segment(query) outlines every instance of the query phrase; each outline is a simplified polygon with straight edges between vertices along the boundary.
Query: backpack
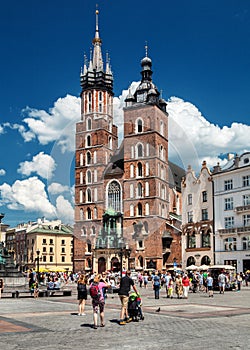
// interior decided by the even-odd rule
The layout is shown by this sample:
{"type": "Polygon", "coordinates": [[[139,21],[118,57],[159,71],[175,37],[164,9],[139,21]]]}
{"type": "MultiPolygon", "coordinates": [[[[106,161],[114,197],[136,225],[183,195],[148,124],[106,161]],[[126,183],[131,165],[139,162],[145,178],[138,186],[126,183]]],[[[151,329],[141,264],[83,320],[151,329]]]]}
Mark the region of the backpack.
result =
{"type": "Polygon", "coordinates": [[[159,276],[155,276],[154,279],[154,286],[159,286],[160,284],[160,280],[159,276]]]}
{"type": "Polygon", "coordinates": [[[101,294],[98,283],[95,283],[93,282],[90,287],[89,291],[90,293],[90,297],[91,295],[92,299],[99,300],[101,296],[101,294]]]}

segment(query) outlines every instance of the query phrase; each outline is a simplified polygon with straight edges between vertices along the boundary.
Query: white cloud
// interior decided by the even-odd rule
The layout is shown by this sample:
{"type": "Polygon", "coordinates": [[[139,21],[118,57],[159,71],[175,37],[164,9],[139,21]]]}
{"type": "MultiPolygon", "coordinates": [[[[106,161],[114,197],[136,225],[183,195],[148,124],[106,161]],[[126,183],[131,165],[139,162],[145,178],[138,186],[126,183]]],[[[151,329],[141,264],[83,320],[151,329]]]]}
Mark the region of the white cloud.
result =
{"type": "Polygon", "coordinates": [[[3,169],[0,169],[0,176],[4,176],[6,173],[7,172],[3,169]]]}
{"type": "Polygon", "coordinates": [[[36,173],[40,176],[46,179],[50,179],[52,176],[56,168],[56,164],[53,158],[49,155],[48,154],[44,154],[44,152],[40,152],[39,154],[35,155],[32,159],[32,161],[26,161],[19,164],[19,168],[17,171],[22,174],[28,176],[32,174],[32,173],[36,173]]]}
{"type": "Polygon", "coordinates": [[[45,188],[45,184],[36,177],[31,177],[22,181],[16,180],[12,186],[5,183],[0,186],[1,197],[0,204],[5,205],[10,209],[15,210],[20,210],[28,212],[36,212],[42,215],[50,218],[56,216],[56,211],[54,206],[49,202],[45,188]]]}
{"type": "Polygon", "coordinates": [[[70,202],[67,200],[61,195],[57,197],[56,202],[57,216],[59,220],[60,218],[62,222],[66,224],[73,224],[74,220],[74,210],[70,202]]]}
{"type": "Polygon", "coordinates": [[[27,131],[23,129],[19,130],[25,141],[29,141],[33,138],[37,138],[39,142],[43,145],[53,142],[58,141],[62,152],[74,150],[75,123],[80,120],[80,98],[68,95],[65,98],[60,98],[55,102],[53,107],[49,111],[49,113],[43,110],[39,110],[27,107],[23,112],[26,116],[23,121],[27,126],[29,130],[27,131]]]}
{"type": "Polygon", "coordinates": [[[65,192],[71,192],[71,189],[67,186],[65,186],[59,183],[54,182],[52,183],[48,186],[48,192],[53,195],[58,194],[65,192]]]}

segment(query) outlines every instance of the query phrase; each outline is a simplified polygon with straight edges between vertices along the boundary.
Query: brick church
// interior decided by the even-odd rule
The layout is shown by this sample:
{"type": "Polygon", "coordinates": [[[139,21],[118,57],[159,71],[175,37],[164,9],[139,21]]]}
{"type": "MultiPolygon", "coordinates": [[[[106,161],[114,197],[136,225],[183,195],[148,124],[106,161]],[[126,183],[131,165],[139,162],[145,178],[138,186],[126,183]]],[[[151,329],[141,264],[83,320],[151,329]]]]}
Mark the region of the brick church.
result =
{"type": "Polygon", "coordinates": [[[180,219],[181,207],[181,179],[185,174],[184,170],[168,160],[168,114],[166,110],[167,105],[152,80],[152,62],[147,53],[141,61],[141,81],[133,95],[130,91],[125,101],[124,114],[124,138],[118,148],[118,128],[114,125],[113,104],[113,77],[108,56],[104,65],[101,47],[102,43],[99,32],[99,12],[96,10],[96,22],[93,49],[89,61],[85,58],[80,77],[81,87],[81,119],[76,125],[75,176],[75,215],[74,238],[74,257],[73,261],[74,271],[91,271],[102,272],[107,270],[118,271],[124,268],[139,270],[152,269],[162,269],[181,265],[181,223],[180,219]]]}

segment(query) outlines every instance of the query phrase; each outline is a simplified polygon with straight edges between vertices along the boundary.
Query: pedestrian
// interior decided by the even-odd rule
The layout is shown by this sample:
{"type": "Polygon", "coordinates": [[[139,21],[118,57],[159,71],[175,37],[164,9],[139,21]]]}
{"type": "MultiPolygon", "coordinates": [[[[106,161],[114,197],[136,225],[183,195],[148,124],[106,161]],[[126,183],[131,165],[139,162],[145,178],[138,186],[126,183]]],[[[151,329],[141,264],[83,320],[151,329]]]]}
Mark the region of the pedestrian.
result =
{"type": "Polygon", "coordinates": [[[188,299],[188,295],[190,283],[190,279],[189,278],[185,273],[182,279],[183,289],[183,294],[185,299],[188,299]]]}
{"type": "Polygon", "coordinates": [[[213,297],[213,279],[210,273],[208,273],[207,278],[207,288],[209,297],[213,297]]]}
{"type": "Polygon", "coordinates": [[[152,277],[152,283],[154,291],[155,297],[155,299],[159,299],[160,286],[161,274],[159,271],[158,273],[154,273],[156,274],[152,277]]]}
{"type": "Polygon", "coordinates": [[[77,294],[78,304],[78,316],[83,316],[85,315],[84,310],[85,312],[85,305],[87,298],[87,279],[85,275],[81,273],[77,282],[77,290],[78,296],[77,294]]]}
{"type": "Polygon", "coordinates": [[[93,328],[97,330],[98,316],[98,310],[99,308],[100,316],[100,327],[104,327],[105,326],[104,319],[104,310],[105,302],[103,292],[103,288],[107,287],[107,288],[111,286],[101,278],[103,277],[99,274],[95,276],[93,281],[90,286],[90,295],[92,299],[93,315],[93,319],[94,323],[93,328]]]}
{"type": "Polygon", "coordinates": [[[37,281],[33,284],[34,292],[34,297],[36,300],[39,296],[39,290],[38,281],[37,281]]]}
{"type": "Polygon", "coordinates": [[[225,275],[223,270],[222,270],[218,277],[218,281],[220,293],[221,294],[223,293],[224,294],[226,283],[226,275],[225,275]]]}
{"type": "Polygon", "coordinates": [[[240,291],[241,289],[242,280],[243,280],[241,275],[242,274],[238,273],[236,275],[237,289],[237,291],[240,291]]]}
{"type": "Polygon", "coordinates": [[[3,278],[0,278],[0,300],[2,295],[2,294],[4,287],[4,282],[3,278]]]}
{"type": "Polygon", "coordinates": [[[177,296],[178,300],[179,298],[181,299],[183,295],[183,289],[182,278],[180,274],[178,274],[175,281],[175,289],[177,296]]]}
{"type": "Polygon", "coordinates": [[[169,298],[168,292],[168,288],[169,282],[172,277],[171,278],[171,273],[170,272],[166,272],[168,273],[166,274],[164,279],[165,285],[166,290],[167,298],[169,298]]]}
{"type": "Polygon", "coordinates": [[[148,276],[146,271],[143,276],[143,281],[144,287],[146,290],[148,283],[148,276]]]}
{"type": "Polygon", "coordinates": [[[120,320],[119,324],[121,325],[125,325],[127,323],[132,321],[132,318],[129,318],[128,313],[128,304],[129,294],[131,286],[132,286],[134,290],[137,295],[139,294],[133,280],[130,276],[132,271],[128,270],[127,270],[125,276],[121,278],[119,290],[118,294],[120,298],[121,304],[120,320]]]}
{"type": "Polygon", "coordinates": [[[173,299],[173,290],[174,284],[172,276],[169,280],[167,288],[168,292],[167,293],[167,297],[173,299]]]}
{"type": "Polygon", "coordinates": [[[138,275],[138,279],[140,288],[142,288],[143,278],[142,274],[139,272],[138,275]]]}

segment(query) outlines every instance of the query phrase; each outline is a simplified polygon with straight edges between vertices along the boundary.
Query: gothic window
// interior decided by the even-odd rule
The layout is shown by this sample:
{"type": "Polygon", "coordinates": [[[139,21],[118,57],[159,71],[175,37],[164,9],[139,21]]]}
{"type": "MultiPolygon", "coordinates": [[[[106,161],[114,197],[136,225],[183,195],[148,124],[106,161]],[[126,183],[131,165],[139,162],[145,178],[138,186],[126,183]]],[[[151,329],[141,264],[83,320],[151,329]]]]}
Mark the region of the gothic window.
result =
{"type": "Polygon", "coordinates": [[[165,199],[165,187],[163,184],[161,187],[161,198],[164,199],[165,199]]]}
{"type": "Polygon", "coordinates": [[[83,153],[80,153],[80,166],[83,166],[83,153]]]}
{"type": "Polygon", "coordinates": [[[190,256],[187,260],[187,267],[191,265],[194,265],[195,263],[195,258],[192,256],[190,256]]]}
{"type": "Polygon", "coordinates": [[[113,208],[115,211],[120,212],[121,210],[121,189],[120,185],[117,181],[113,181],[109,184],[108,189],[108,203],[107,207],[109,208],[113,208]]]}
{"type": "Polygon", "coordinates": [[[146,221],[142,224],[144,224],[144,228],[147,234],[148,232],[148,222],[146,221]]]}
{"type": "Polygon", "coordinates": [[[134,196],[134,185],[132,184],[130,184],[130,198],[133,198],[134,196]]]}
{"type": "Polygon", "coordinates": [[[137,166],[137,175],[138,177],[142,177],[143,175],[142,167],[142,163],[139,162],[137,166]]]}
{"type": "Polygon", "coordinates": [[[90,184],[92,180],[91,179],[91,172],[89,169],[86,174],[86,183],[89,184],[90,184]]]}
{"type": "Polygon", "coordinates": [[[87,121],[87,131],[91,130],[92,128],[92,122],[91,118],[88,118],[87,121]]]}
{"type": "Polygon", "coordinates": [[[143,195],[143,191],[142,184],[140,183],[138,183],[137,188],[137,197],[140,197],[140,199],[143,195]]]}
{"type": "Polygon", "coordinates": [[[89,254],[91,251],[91,242],[89,239],[87,242],[87,247],[86,245],[87,251],[89,254]]]}
{"type": "Polygon", "coordinates": [[[79,202],[82,203],[83,201],[83,192],[84,191],[80,190],[79,195],[79,202]]]}
{"type": "Polygon", "coordinates": [[[159,158],[162,160],[164,160],[164,150],[162,145],[160,145],[159,150],[159,158]]]}
{"type": "Polygon", "coordinates": [[[112,133],[112,121],[109,121],[109,132],[112,133]]]}
{"type": "Polygon", "coordinates": [[[130,208],[130,215],[131,217],[134,216],[134,207],[131,203],[130,208]]]}
{"type": "Polygon", "coordinates": [[[89,189],[87,189],[87,193],[86,198],[87,196],[87,202],[91,202],[92,201],[91,190],[89,189]]]}
{"type": "Polygon", "coordinates": [[[94,219],[97,219],[97,209],[98,208],[94,207],[94,219]]]}
{"type": "Polygon", "coordinates": [[[94,190],[94,201],[97,202],[98,200],[98,191],[96,187],[94,190]]]}
{"type": "Polygon", "coordinates": [[[145,165],[145,175],[148,176],[149,176],[149,165],[148,161],[145,165]]]}
{"type": "Polygon", "coordinates": [[[80,184],[83,184],[83,172],[81,170],[80,175],[80,184]]]}
{"type": "Polygon", "coordinates": [[[102,93],[100,90],[99,95],[99,112],[102,112],[102,93]]]}
{"type": "Polygon", "coordinates": [[[141,119],[138,119],[136,125],[136,133],[141,133],[143,130],[143,123],[141,119]]]}
{"type": "Polygon", "coordinates": [[[161,169],[161,179],[164,179],[164,168],[162,164],[161,169]]]}
{"type": "Polygon", "coordinates": [[[82,227],[81,232],[81,236],[86,236],[86,228],[84,227],[82,227]]]}
{"type": "Polygon", "coordinates": [[[147,181],[145,184],[145,196],[149,196],[149,184],[147,181]]]}
{"type": "Polygon", "coordinates": [[[80,220],[83,220],[84,219],[84,215],[82,207],[80,210],[80,220]]]}
{"type": "Polygon", "coordinates": [[[88,94],[88,112],[91,112],[92,108],[92,95],[90,91],[88,94]]]}
{"type": "Polygon", "coordinates": [[[134,176],[134,166],[132,163],[130,166],[130,177],[133,178],[134,176]]]}
{"type": "Polygon", "coordinates": [[[91,145],[91,136],[89,135],[87,135],[86,140],[86,147],[90,147],[91,145]]]}
{"type": "Polygon", "coordinates": [[[131,159],[135,158],[134,157],[134,146],[131,146],[131,159]]]}
{"type": "Polygon", "coordinates": [[[148,215],[149,215],[149,203],[146,203],[145,206],[145,214],[148,215]]]}
{"type": "Polygon", "coordinates": [[[95,168],[94,173],[94,182],[97,182],[97,170],[95,168]]]}
{"type": "Polygon", "coordinates": [[[146,147],[146,156],[148,157],[149,156],[149,152],[150,146],[147,142],[146,147]]]}
{"type": "Polygon", "coordinates": [[[112,137],[109,137],[109,148],[112,149],[112,137]]]}
{"type": "Polygon", "coordinates": [[[91,230],[91,234],[94,235],[95,235],[96,230],[94,226],[92,226],[91,230]]]}
{"type": "Polygon", "coordinates": [[[87,152],[86,157],[86,164],[89,165],[91,164],[91,153],[89,152],[87,152]]]}
{"type": "Polygon", "coordinates": [[[138,211],[138,216],[142,216],[142,204],[140,203],[139,202],[137,207],[138,211]]]}
{"type": "Polygon", "coordinates": [[[89,208],[87,208],[87,220],[91,220],[92,216],[91,213],[91,209],[89,208]]]}
{"type": "Polygon", "coordinates": [[[142,144],[139,143],[137,146],[137,158],[139,158],[143,157],[143,148],[142,144]]]}
{"type": "Polygon", "coordinates": [[[94,151],[94,164],[96,164],[97,160],[97,153],[98,152],[94,151]]]}
{"type": "Polygon", "coordinates": [[[164,136],[164,124],[162,120],[160,122],[160,134],[164,136]]]}

